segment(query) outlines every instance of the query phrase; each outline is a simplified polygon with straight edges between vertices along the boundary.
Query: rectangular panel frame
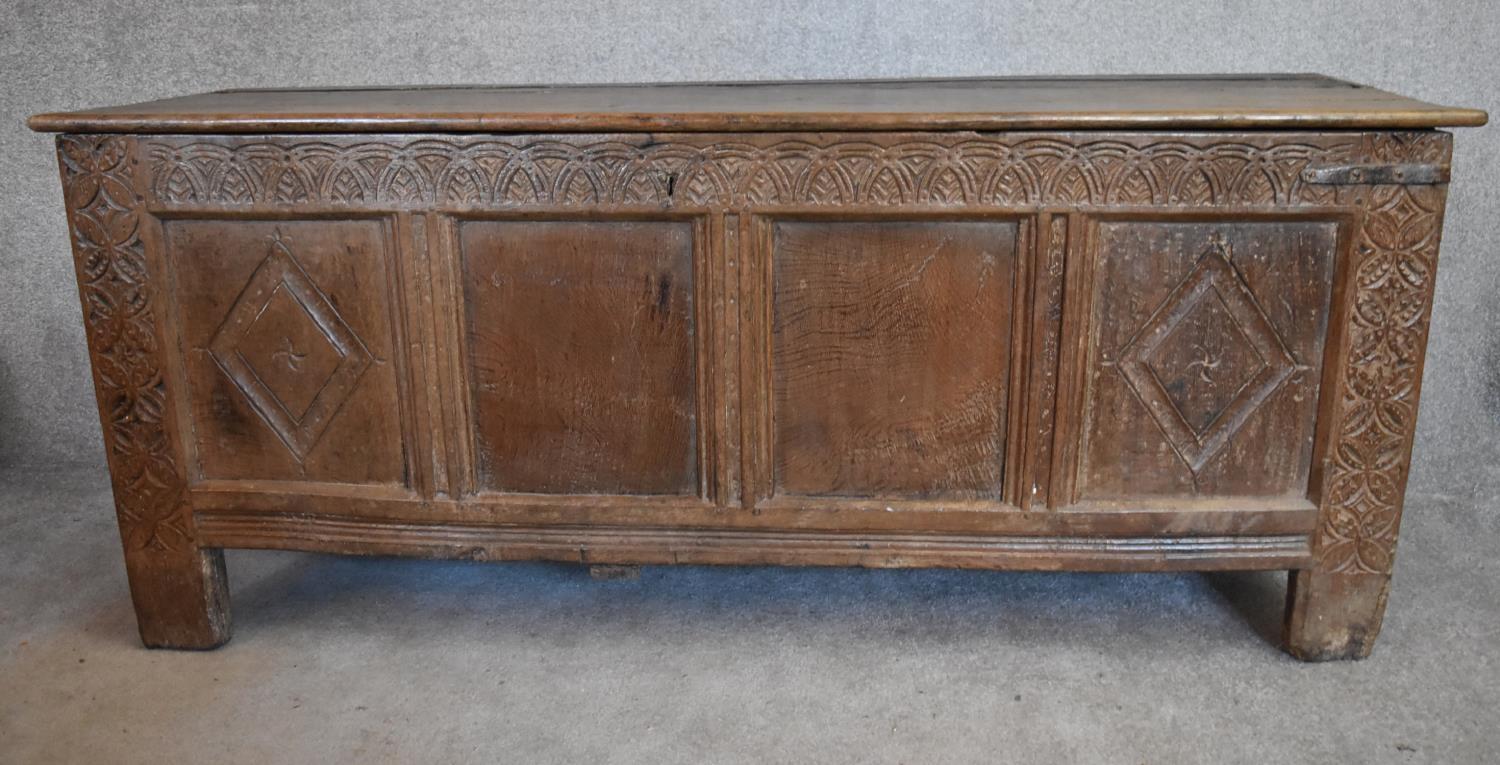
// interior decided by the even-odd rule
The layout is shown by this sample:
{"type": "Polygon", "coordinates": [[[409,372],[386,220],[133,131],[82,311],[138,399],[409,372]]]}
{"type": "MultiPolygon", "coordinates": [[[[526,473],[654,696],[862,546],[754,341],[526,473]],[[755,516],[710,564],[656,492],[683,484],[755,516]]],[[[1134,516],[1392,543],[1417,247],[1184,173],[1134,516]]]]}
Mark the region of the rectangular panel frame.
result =
{"type": "Polygon", "coordinates": [[[428,473],[421,462],[422,441],[429,436],[418,426],[419,408],[414,393],[422,382],[409,357],[410,338],[415,337],[408,302],[408,266],[411,260],[396,212],[381,211],[286,210],[172,209],[147,207],[141,211],[141,236],[163,279],[159,290],[164,308],[163,339],[166,349],[163,365],[168,384],[185,393],[174,397],[177,425],[189,490],[252,491],[279,486],[304,487],[310,491],[351,491],[357,494],[394,499],[405,499],[417,495],[426,496],[428,473]],[[347,484],[335,482],[206,478],[204,474],[190,412],[194,386],[190,384],[182,334],[184,326],[178,299],[178,266],[169,254],[166,226],[176,221],[219,221],[230,223],[378,222],[382,238],[382,266],[387,274],[385,315],[391,326],[391,342],[397,389],[397,402],[405,484],[400,486],[347,484]]]}
{"type": "Polygon", "coordinates": [[[432,433],[436,443],[446,443],[450,496],[503,504],[583,506],[602,508],[628,506],[666,510],[700,510],[722,504],[721,496],[728,488],[723,476],[721,430],[714,426],[722,378],[712,366],[723,342],[721,318],[716,315],[714,297],[722,291],[718,277],[725,255],[718,217],[699,210],[631,210],[581,211],[575,208],[530,208],[514,211],[464,211],[431,214],[428,228],[435,240],[433,258],[436,334],[444,380],[440,387],[449,393],[442,406],[449,428],[432,433]],[[479,487],[471,362],[464,338],[466,319],[462,256],[458,228],[465,222],[523,222],[590,223],[596,222],[682,222],[691,225],[695,380],[694,384],[697,491],[694,496],[630,494],[543,494],[484,490],[479,487]]]}
{"type": "Polygon", "coordinates": [[[940,513],[946,510],[1014,512],[1019,508],[1027,470],[1023,456],[1027,423],[1034,289],[1031,275],[1035,268],[1037,211],[989,208],[958,211],[915,208],[873,211],[854,209],[821,210],[758,208],[741,215],[744,270],[741,285],[741,368],[742,392],[741,445],[743,484],[742,508],[756,514],[768,509],[791,513],[803,511],[840,511],[845,514],[878,513],[940,513]],[[1003,480],[999,500],[900,499],[890,500],[776,494],[775,478],[774,331],[775,225],[781,221],[812,222],[987,222],[1016,224],[1015,263],[1011,300],[1010,352],[1005,420],[1006,444],[1002,467],[1003,480]]]}
{"type": "Polygon", "coordinates": [[[1081,210],[1075,214],[1068,245],[1057,396],[1055,411],[1059,414],[1053,442],[1048,509],[1064,513],[1106,513],[1126,515],[1175,508],[1185,511],[1209,509],[1226,517],[1276,515],[1285,516],[1275,526],[1312,532],[1316,526],[1320,489],[1320,465],[1326,461],[1333,444],[1327,431],[1330,414],[1336,405],[1338,364],[1346,330],[1339,319],[1346,311],[1359,212],[1340,206],[1316,206],[1294,209],[1236,208],[1224,207],[1190,210],[1136,207],[1081,210]],[[1324,340],[1307,492],[1304,498],[1288,501],[1247,498],[1170,501],[1148,499],[1127,502],[1079,501],[1078,486],[1084,440],[1082,432],[1089,360],[1092,356],[1090,321],[1094,297],[1094,273],[1100,253],[1098,227],[1107,222],[1203,223],[1212,221],[1231,223],[1277,222],[1334,223],[1337,229],[1330,296],[1328,327],[1324,340]]]}

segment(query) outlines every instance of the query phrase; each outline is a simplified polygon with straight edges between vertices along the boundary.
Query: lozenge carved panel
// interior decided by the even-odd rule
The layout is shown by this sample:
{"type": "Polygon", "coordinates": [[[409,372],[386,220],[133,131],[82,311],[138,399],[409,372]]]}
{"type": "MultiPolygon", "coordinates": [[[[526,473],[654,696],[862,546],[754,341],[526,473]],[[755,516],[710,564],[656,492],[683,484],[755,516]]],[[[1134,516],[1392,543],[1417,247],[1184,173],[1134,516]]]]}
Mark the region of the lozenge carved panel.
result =
{"type": "Polygon", "coordinates": [[[202,479],[260,479],[403,485],[408,481],[395,341],[398,318],[391,292],[391,257],[387,224],[378,220],[257,221],[253,220],[169,219],[163,223],[164,249],[174,277],[198,475],[202,479]]]}
{"type": "Polygon", "coordinates": [[[1337,221],[1275,220],[1249,222],[1108,220],[1097,224],[1088,346],[1077,499],[1114,501],[1158,498],[1309,497],[1309,483],[1339,230],[1337,221]]]}

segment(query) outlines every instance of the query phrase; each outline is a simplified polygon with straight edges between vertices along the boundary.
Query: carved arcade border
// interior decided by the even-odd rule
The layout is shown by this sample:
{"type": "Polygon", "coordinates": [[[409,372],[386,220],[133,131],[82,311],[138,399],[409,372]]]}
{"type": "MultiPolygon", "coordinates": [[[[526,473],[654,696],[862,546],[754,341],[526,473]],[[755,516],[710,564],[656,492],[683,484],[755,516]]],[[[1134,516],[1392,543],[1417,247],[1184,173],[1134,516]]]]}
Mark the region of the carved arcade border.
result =
{"type": "Polygon", "coordinates": [[[190,550],[193,546],[191,510],[185,492],[185,478],[175,455],[169,420],[169,397],[154,298],[141,231],[140,196],[135,187],[136,141],[127,137],[66,135],[57,141],[77,275],[106,448],[123,539],[128,555],[158,555],[190,550]]]}
{"type": "Polygon", "coordinates": [[[153,201],[166,206],[321,205],[356,207],[486,207],[680,204],[728,208],[774,205],[919,205],[1016,206],[1022,205],[1299,206],[1333,203],[1334,189],[1304,182],[1300,172],[1310,164],[1350,161],[1364,144],[1365,134],[1322,133],[1265,135],[1001,134],[980,136],[960,133],[880,136],[681,136],[662,143],[649,136],[427,138],[176,138],[151,140],[147,153],[153,166],[153,201]]]}

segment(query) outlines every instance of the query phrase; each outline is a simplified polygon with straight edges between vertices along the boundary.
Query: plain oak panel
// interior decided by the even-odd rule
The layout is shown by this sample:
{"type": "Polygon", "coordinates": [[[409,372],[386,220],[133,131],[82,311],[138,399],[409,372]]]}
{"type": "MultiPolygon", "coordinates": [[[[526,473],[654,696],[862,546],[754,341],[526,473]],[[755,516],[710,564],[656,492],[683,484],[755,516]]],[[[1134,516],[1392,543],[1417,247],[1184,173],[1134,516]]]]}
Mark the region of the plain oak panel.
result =
{"type": "Polygon", "coordinates": [[[774,223],[772,356],[775,481],[778,493],[793,495],[922,498],[1000,498],[1003,485],[1017,224],[1009,221],[787,221],[774,223]]]}
{"type": "Polygon", "coordinates": [[[488,491],[566,494],[647,494],[690,495],[698,492],[696,371],[692,223],[681,221],[465,221],[458,222],[463,274],[465,342],[473,404],[478,488],[488,491]]]}
{"type": "Polygon", "coordinates": [[[253,220],[171,219],[163,223],[164,248],[173,273],[200,479],[305,481],[405,485],[408,480],[393,337],[397,320],[391,298],[388,224],[379,220],[253,220]]]}

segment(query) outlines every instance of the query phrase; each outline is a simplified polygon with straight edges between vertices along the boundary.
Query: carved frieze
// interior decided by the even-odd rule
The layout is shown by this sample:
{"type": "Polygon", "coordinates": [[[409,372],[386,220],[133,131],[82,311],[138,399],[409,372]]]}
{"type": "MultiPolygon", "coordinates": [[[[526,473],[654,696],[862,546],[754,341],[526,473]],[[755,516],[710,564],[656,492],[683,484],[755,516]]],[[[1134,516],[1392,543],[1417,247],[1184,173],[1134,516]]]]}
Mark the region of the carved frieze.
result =
{"type": "Polygon", "coordinates": [[[1165,137],[1124,134],[958,134],[946,135],[761,137],[752,135],[686,136],[665,141],[624,136],[446,138],[337,138],[155,139],[149,145],[155,202],[166,205],[321,205],[363,207],[507,207],[531,205],[675,205],[729,207],[769,205],[1166,205],[1170,206],[1323,204],[1333,200],[1330,188],[1304,183],[1300,172],[1310,163],[1349,161],[1363,148],[1359,135],[1313,134],[1274,137],[1193,135],[1165,137]]]}

